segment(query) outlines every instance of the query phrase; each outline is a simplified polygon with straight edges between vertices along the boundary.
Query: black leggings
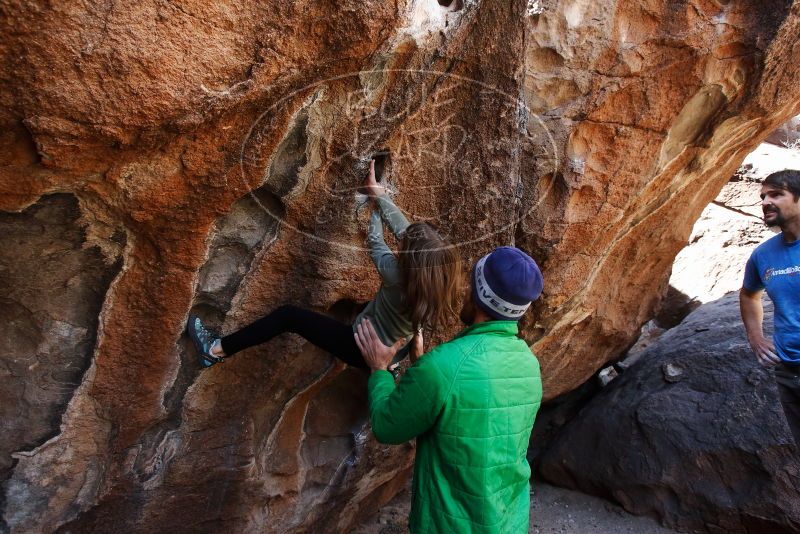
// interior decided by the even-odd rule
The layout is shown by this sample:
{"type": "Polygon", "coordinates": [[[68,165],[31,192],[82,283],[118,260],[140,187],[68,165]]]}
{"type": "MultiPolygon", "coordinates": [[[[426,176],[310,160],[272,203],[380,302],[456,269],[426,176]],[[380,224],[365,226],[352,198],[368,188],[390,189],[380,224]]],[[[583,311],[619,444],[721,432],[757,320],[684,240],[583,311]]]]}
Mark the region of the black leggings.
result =
{"type": "Polygon", "coordinates": [[[230,356],[242,350],[268,341],[283,332],[291,332],[301,336],[316,346],[332,354],[349,365],[365,369],[369,368],[355,342],[352,325],[341,322],[325,315],[290,305],[284,305],[251,324],[221,339],[222,349],[226,356],[230,356]]]}

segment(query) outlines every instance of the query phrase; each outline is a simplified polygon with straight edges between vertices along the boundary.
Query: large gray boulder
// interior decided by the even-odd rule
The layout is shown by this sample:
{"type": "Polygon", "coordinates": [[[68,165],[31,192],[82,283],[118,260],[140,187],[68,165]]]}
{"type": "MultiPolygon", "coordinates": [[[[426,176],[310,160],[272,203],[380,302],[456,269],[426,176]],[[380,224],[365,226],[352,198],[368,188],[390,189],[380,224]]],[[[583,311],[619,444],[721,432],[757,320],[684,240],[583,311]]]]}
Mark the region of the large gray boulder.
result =
{"type": "MultiPolygon", "coordinates": [[[[695,309],[679,326],[665,333],[657,342],[646,349],[637,362],[602,391],[561,432],[541,458],[540,471],[549,482],[616,500],[631,513],[658,516],[665,525],[682,531],[759,533],[800,532],[800,457],[796,456],[771,373],[757,365],[745,339],[736,292],[695,309]]],[[[772,307],[766,302],[765,325],[772,325],[772,307]]]]}

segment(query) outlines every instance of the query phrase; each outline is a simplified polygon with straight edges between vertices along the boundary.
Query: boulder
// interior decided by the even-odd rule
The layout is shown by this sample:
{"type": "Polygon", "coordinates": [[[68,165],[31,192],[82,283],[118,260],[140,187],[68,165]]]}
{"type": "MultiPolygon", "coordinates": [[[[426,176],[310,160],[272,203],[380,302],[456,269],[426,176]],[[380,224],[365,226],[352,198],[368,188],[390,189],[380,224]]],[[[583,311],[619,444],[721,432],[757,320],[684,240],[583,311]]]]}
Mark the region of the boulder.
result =
{"type": "MultiPolygon", "coordinates": [[[[549,482],[615,500],[633,514],[657,516],[668,527],[687,532],[785,533],[800,531],[800,460],[781,408],[771,371],[758,366],[746,340],[739,315],[738,294],[732,293],[693,311],[681,325],[666,332],[640,355],[636,362],[590,401],[582,411],[562,429],[539,460],[539,470],[549,482]]],[[[767,303],[764,324],[772,324],[772,306],[767,303]]]]}
{"type": "MultiPolygon", "coordinates": [[[[83,234],[62,244],[92,266],[90,277],[66,281],[79,289],[92,279],[97,293],[84,303],[78,290],[53,303],[51,320],[77,327],[64,330],[66,355],[42,350],[34,327],[14,329],[15,358],[70,365],[69,387],[50,396],[31,437],[0,436],[4,527],[14,532],[136,530],[345,531],[401,487],[413,457],[413,447],[383,448],[370,436],[364,409],[364,377],[289,335],[201,372],[183,331],[188,314],[198,313],[227,333],[288,302],[346,319],[377,290],[378,280],[363,246],[366,215],[354,193],[372,153],[389,150],[384,176],[410,219],[433,220],[458,245],[467,265],[498,244],[516,244],[534,255],[547,277],[544,297],[522,324],[522,334],[541,358],[547,397],[570,391],[630,344],[658,305],[674,258],[697,218],[749,152],[770,132],[800,112],[797,50],[800,16],[797,2],[461,0],[209,2],[191,0],[170,3],[16,3],[4,9],[0,53],[0,203],[6,221],[24,220],[54,193],[74,197],[83,234]],[[90,253],[119,268],[106,271],[90,253]]],[[[42,372],[21,370],[0,384],[3,401],[16,404],[42,372]]],[[[31,239],[26,256],[47,255],[31,239]]],[[[455,323],[434,338],[440,341],[459,329],[455,323]]],[[[14,249],[4,248],[4,264],[14,263],[14,249]]],[[[0,331],[17,315],[3,314],[0,331]]]]}

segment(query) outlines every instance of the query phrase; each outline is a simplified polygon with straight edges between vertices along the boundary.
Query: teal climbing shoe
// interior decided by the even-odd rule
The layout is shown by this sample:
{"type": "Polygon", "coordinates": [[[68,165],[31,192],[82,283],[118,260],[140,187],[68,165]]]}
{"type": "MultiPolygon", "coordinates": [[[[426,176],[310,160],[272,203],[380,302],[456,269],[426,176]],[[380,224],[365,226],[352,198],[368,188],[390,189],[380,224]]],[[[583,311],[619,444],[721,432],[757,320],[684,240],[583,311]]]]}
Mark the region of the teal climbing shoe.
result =
{"type": "Polygon", "coordinates": [[[203,367],[209,367],[213,365],[225,361],[223,357],[216,356],[211,353],[211,348],[218,337],[204,326],[201,319],[195,315],[190,315],[187,325],[187,331],[195,346],[198,352],[200,362],[203,367]]]}

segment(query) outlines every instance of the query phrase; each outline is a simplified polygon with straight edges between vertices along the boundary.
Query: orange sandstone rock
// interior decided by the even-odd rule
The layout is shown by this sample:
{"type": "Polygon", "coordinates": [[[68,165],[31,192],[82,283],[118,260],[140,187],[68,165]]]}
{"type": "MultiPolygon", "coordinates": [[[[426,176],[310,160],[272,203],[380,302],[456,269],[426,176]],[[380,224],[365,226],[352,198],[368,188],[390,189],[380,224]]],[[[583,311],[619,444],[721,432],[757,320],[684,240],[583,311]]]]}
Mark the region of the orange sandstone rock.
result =
{"type": "MultiPolygon", "coordinates": [[[[66,280],[30,277],[29,291],[3,294],[6,310],[39,302],[29,313],[5,314],[3,328],[21,340],[4,355],[4,400],[37,407],[36,432],[2,439],[3,520],[11,532],[105,530],[124,524],[130,530],[344,531],[400,489],[413,459],[413,447],[381,447],[370,436],[364,409],[364,377],[288,335],[201,373],[182,331],[188,313],[198,312],[227,332],[288,301],[347,318],[376,292],[377,278],[363,248],[364,217],[353,194],[371,153],[387,147],[392,153],[385,178],[398,189],[396,201],[414,219],[431,219],[452,237],[469,263],[496,245],[514,244],[529,251],[545,269],[545,295],[521,326],[542,363],[547,397],[569,391],[626,348],[657,305],[673,260],[699,215],[749,151],[800,107],[797,65],[798,6],[785,2],[552,1],[529,10],[525,1],[435,2],[272,2],[257,6],[234,0],[212,4],[198,2],[6,7],[0,43],[1,206],[3,232],[55,203],[74,215],[30,225],[31,236],[51,224],[83,229],[79,240],[47,234],[89,276],[66,280]],[[46,347],[73,347],[83,339],[81,350],[63,349],[48,373],[72,365],[80,371],[58,394],[29,398],[20,392],[33,377],[19,361],[41,362],[46,347]],[[50,283],[66,284],[66,295],[51,303],[40,297],[50,283]],[[87,330],[79,335],[48,327],[56,320],[87,330]],[[96,294],[80,306],[88,283],[96,294]]],[[[4,288],[37,264],[17,262],[3,246],[4,288]]]]}

